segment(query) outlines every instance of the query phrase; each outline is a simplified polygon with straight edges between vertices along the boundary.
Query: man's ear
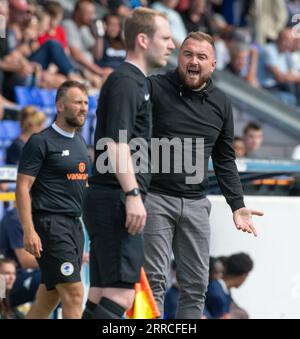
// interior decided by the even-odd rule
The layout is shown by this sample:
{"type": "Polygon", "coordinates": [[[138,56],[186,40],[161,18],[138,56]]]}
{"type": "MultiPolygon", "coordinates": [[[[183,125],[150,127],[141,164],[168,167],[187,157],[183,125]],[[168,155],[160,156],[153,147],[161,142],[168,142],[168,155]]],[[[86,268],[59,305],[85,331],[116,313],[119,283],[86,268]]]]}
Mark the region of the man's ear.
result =
{"type": "Polygon", "coordinates": [[[215,59],[212,63],[213,70],[215,70],[217,65],[217,61],[215,59]]]}
{"type": "Polygon", "coordinates": [[[149,37],[144,33],[141,33],[137,35],[136,40],[137,46],[141,47],[143,49],[147,49],[149,41],[149,37]]]}
{"type": "Polygon", "coordinates": [[[63,111],[64,107],[64,105],[62,101],[63,100],[60,100],[56,102],[56,106],[57,110],[58,113],[62,111],[63,111]]]}

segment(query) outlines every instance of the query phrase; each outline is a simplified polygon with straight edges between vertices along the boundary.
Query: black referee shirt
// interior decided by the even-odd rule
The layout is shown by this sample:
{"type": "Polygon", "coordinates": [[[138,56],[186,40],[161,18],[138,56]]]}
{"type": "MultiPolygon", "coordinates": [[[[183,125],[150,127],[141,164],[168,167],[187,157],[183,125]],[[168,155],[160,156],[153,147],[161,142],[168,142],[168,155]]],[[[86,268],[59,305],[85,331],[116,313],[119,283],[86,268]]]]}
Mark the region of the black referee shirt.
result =
{"type": "MultiPolygon", "coordinates": [[[[177,137],[181,138],[204,138],[204,180],[198,184],[186,184],[187,173],[184,172],[184,165],[182,174],[174,173],[173,160],[171,163],[171,174],[163,173],[153,174],[149,191],[175,196],[197,199],[205,196],[208,182],[207,178],[208,164],[209,157],[212,156],[215,172],[221,189],[228,203],[233,211],[244,206],[242,188],[235,162],[235,156],[232,145],[234,130],[231,103],[227,96],[217,89],[210,80],[202,91],[196,92],[184,87],[181,82],[177,71],[162,75],[149,77],[149,86],[153,108],[153,138],[160,138],[165,137],[169,139],[177,137]]],[[[171,147],[171,160],[174,158],[174,149],[171,147]]],[[[195,143],[193,143],[193,158],[195,153],[195,143]]]]}
{"type": "Polygon", "coordinates": [[[32,209],[33,213],[42,212],[48,212],[58,214],[63,214],[77,217],[81,215],[81,210],[83,191],[87,181],[88,174],[89,161],[86,144],[84,140],[80,134],[76,133],[73,138],[66,137],[56,131],[51,126],[30,138],[24,147],[18,171],[19,173],[37,177],[31,189],[32,205],[32,209]]]}
{"type": "MultiPolygon", "coordinates": [[[[102,89],[97,110],[97,124],[95,138],[95,162],[93,170],[93,175],[89,180],[90,185],[98,184],[111,186],[120,187],[115,174],[109,173],[99,173],[96,165],[100,155],[107,151],[105,149],[97,150],[96,146],[98,141],[103,138],[109,138],[116,142],[119,142],[119,131],[127,131],[127,138],[126,142],[128,143],[135,138],[141,138],[145,140],[147,148],[151,135],[152,122],[150,97],[146,77],[137,67],[129,63],[125,62],[114,71],[109,77],[102,89]]],[[[146,193],[151,179],[150,169],[148,169],[148,173],[137,173],[136,178],[142,192],[146,193]]],[[[138,150],[132,150],[132,154],[138,150]]],[[[148,162],[150,168],[150,158],[148,162]]]]}

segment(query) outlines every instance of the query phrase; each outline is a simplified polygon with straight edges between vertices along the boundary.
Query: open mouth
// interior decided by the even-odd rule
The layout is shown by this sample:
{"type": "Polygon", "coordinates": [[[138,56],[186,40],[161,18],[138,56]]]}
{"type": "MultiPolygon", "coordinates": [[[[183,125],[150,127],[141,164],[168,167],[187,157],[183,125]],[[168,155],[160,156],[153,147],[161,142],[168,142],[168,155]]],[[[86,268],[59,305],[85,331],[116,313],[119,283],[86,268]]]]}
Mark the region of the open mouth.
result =
{"type": "Polygon", "coordinates": [[[195,70],[189,69],[187,72],[189,76],[194,77],[199,76],[200,72],[197,70],[195,70]]]}

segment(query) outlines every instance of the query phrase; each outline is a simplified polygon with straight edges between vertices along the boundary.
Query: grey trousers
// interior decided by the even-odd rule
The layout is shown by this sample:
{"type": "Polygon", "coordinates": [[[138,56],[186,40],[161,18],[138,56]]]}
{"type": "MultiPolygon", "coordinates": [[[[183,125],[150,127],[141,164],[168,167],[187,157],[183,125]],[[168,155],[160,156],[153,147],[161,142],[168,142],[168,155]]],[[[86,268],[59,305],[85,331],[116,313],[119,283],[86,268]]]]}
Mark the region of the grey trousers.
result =
{"type": "Polygon", "coordinates": [[[199,200],[181,198],[152,193],[148,193],[145,204],[147,210],[148,216],[144,234],[145,261],[144,265],[152,290],[160,311],[163,317],[163,308],[167,279],[169,272],[172,249],[173,251],[176,263],[176,275],[180,290],[180,296],[176,316],[177,319],[200,319],[202,315],[203,311],[208,282],[210,233],[209,216],[211,208],[211,204],[207,198],[199,200]]]}

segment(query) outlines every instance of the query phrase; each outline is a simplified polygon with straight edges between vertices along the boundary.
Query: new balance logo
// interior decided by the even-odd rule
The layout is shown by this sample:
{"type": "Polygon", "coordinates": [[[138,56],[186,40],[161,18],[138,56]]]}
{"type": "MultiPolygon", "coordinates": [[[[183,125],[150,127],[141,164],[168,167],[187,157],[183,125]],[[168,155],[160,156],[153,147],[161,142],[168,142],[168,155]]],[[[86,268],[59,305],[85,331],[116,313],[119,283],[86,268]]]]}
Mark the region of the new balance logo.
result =
{"type": "Polygon", "coordinates": [[[150,94],[145,94],[145,97],[144,97],[147,102],[150,98],[150,94]]]}
{"type": "Polygon", "coordinates": [[[61,155],[62,157],[69,156],[70,155],[70,151],[68,150],[63,150],[61,155]]]}

